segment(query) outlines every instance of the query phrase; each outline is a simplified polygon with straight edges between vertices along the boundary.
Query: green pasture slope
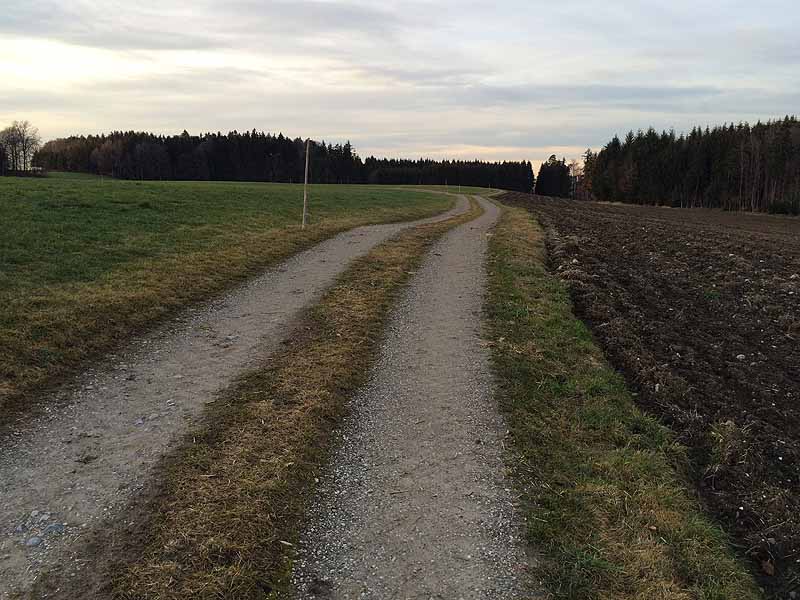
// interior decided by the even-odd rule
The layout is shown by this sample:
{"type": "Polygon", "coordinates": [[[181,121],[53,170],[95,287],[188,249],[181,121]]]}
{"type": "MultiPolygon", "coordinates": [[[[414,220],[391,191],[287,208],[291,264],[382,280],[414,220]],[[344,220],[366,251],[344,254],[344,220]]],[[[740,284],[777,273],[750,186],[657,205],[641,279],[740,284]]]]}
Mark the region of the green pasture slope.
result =
{"type": "Polygon", "coordinates": [[[362,224],[419,218],[443,211],[453,202],[451,197],[426,191],[369,186],[313,185],[310,191],[310,228],[301,232],[302,185],[229,182],[142,182],[57,174],[44,178],[0,178],[0,422],[5,409],[24,401],[29,393],[161,317],[190,302],[203,299],[293,253],[341,231],[362,224]]]}

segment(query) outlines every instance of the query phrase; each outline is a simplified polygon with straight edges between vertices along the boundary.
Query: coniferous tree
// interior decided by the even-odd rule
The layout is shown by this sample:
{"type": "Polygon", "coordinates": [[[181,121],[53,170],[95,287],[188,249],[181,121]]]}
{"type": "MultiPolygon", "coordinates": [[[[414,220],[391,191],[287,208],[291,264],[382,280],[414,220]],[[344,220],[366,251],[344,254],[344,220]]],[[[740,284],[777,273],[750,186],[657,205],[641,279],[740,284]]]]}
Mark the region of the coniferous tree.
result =
{"type": "Polygon", "coordinates": [[[572,183],[570,175],[570,169],[565,159],[558,160],[555,155],[551,155],[540,167],[539,173],[536,179],[536,184],[535,191],[537,195],[560,197],[570,197],[572,190],[572,183]]]}
{"type": "MultiPolygon", "coordinates": [[[[37,163],[49,169],[103,174],[128,179],[231,180],[246,181],[301,182],[304,176],[305,140],[285,137],[282,133],[276,136],[254,130],[249,132],[211,133],[196,136],[184,131],[178,136],[161,136],[137,132],[113,132],[107,135],[91,136],[77,136],[48,142],[36,156],[37,163]]],[[[380,159],[370,157],[362,161],[349,142],[333,144],[312,142],[311,179],[313,183],[345,183],[414,184],[491,187],[531,193],[534,183],[532,164],[526,161],[514,162],[452,161],[380,159]]]]}
{"type": "Polygon", "coordinates": [[[584,177],[588,180],[594,199],[682,207],[701,207],[800,214],[800,123],[797,118],[788,116],[780,120],[752,125],[745,123],[724,125],[712,128],[695,127],[688,134],[677,136],[674,131],[658,133],[652,129],[645,132],[629,133],[623,143],[616,136],[584,166],[584,177]]]}

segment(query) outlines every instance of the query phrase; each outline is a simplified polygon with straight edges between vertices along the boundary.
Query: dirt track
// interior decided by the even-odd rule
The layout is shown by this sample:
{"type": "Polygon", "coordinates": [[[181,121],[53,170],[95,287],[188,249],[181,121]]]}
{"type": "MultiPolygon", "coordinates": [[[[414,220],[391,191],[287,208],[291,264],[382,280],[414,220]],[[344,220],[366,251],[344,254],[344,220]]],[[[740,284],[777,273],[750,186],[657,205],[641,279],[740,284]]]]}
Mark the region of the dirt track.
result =
{"type": "Polygon", "coordinates": [[[457,228],[436,245],[393,312],[379,360],[338,437],[329,472],[322,477],[309,524],[304,534],[294,579],[300,598],[395,598],[510,599],[531,597],[525,587],[528,561],[513,513],[513,497],[504,473],[503,446],[506,430],[493,404],[493,388],[486,349],[480,340],[480,322],[485,282],[486,235],[498,216],[497,206],[481,200],[487,212],[477,220],[457,228]]]}
{"type": "Polygon", "coordinates": [[[614,366],[623,371],[638,394],[639,404],[668,423],[691,452],[699,492],[748,557],[763,586],[783,598],[800,587],[800,220],[795,218],[575,202],[510,194],[503,199],[529,208],[547,228],[551,266],[570,286],[578,314],[588,322],[614,366]]]}
{"type": "MultiPolygon", "coordinates": [[[[298,255],[213,304],[188,311],[172,323],[154,333],[133,341],[129,346],[61,390],[47,415],[32,422],[21,422],[0,445],[0,597],[25,588],[45,569],[61,571],[65,577],[79,577],[81,569],[90,567],[72,559],[72,548],[89,530],[101,528],[144,484],[152,467],[182,433],[188,429],[215,395],[258,358],[263,360],[289,332],[290,325],[301,310],[315,300],[353,258],[360,256],[412,223],[363,227],[340,235],[298,255]]],[[[462,197],[453,211],[426,221],[439,220],[466,210],[469,204],[462,197]]]]}

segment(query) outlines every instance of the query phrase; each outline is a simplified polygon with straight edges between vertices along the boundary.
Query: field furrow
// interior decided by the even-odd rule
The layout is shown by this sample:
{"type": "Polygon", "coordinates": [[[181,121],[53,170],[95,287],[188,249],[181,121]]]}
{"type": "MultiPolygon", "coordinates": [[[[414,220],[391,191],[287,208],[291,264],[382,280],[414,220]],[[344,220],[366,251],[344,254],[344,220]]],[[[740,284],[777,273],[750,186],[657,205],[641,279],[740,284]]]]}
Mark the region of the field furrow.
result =
{"type": "Polygon", "coordinates": [[[748,556],[764,587],[780,595],[794,590],[800,573],[800,321],[800,223],[794,218],[588,203],[512,194],[504,199],[531,211],[545,225],[550,267],[569,287],[578,314],[587,322],[614,366],[623,372],[636,393],[638,405],[670,427],[690,452],[691,476],[704,503],[735,540],[742,554],[748,556]]]}

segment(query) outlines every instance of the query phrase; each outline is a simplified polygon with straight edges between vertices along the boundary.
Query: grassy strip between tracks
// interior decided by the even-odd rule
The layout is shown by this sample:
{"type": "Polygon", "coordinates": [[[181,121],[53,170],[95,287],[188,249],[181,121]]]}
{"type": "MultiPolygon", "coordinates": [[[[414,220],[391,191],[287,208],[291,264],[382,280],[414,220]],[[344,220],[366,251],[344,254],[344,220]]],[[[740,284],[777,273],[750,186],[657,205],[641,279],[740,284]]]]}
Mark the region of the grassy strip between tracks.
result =
{"type": "Polygon", "coordinates": [[[364,382],[393,301],[428,249],[446,230],[475,218],[482,211],[475,202],[467,214],[440,223],[416,227],[377,247],[365,257],[354,262],[303,320],[294,340],[264,367],[245,376],[214,404],[206,428],[188,437],[180,450],[164,466],[161,488],[146,509],[147,518],[127,531],[127,549],[119,547],[112,594],[119,598],[253,598],[278,597],[285,588],[299,523],[317,470],[324,459],[331,433],[346,409],[347,398],[364,382]]]}
{"type": "Polygon", "coordinates": [[[546,588],[557,599],[752,599],[762,597],[749,574],[735,559],[724,534],[706,518],[684,482],[685,450],[674,442],[670,432],[636,408],[622,378],[608,365],[584,324],[574,317],[566,288],[545,269],[543,237],[537,224],[524,209],[507,208],[490,243],[491,260],[490,297],[487,308],[495,367],[500,385],[500,400],[515,442],[514,468],[522,490],[529,542],[541,555],[541,575],[546,588]]]}
{"type": "Polygon", "coordinates": [[[205,300],[297,252],[345,230],[370,223],[412,220],[442,212],[452,201],[449,197],[416,189],[400,190],[353,186],[314,186],[312,225],[302,232],[297,223],[302,192],[298,186],[237,183],[181,182],[135,182],[71,178],[0,178],[0,322],[0,425],[40,400],[42,389],[87,364],[91,360],[193,302],[205,300]]]}

